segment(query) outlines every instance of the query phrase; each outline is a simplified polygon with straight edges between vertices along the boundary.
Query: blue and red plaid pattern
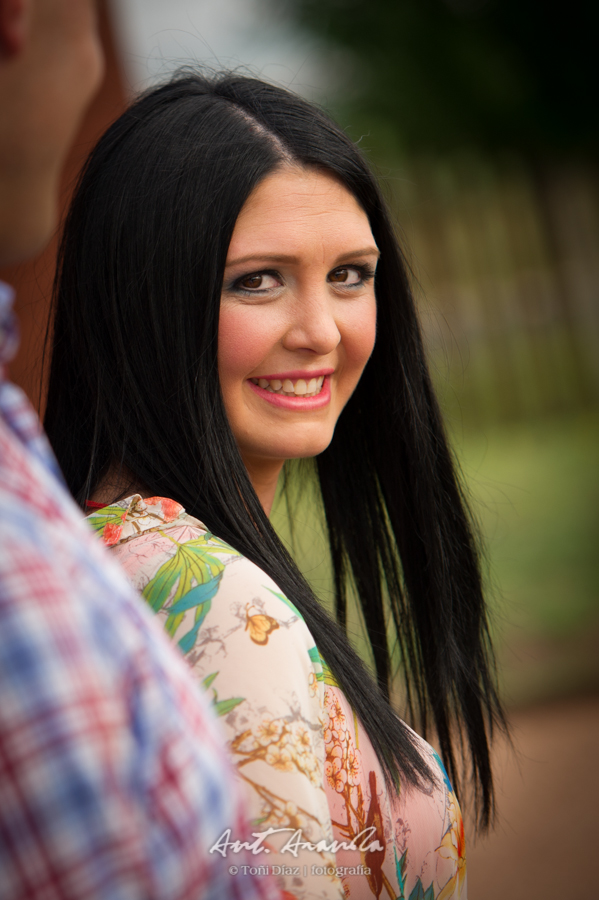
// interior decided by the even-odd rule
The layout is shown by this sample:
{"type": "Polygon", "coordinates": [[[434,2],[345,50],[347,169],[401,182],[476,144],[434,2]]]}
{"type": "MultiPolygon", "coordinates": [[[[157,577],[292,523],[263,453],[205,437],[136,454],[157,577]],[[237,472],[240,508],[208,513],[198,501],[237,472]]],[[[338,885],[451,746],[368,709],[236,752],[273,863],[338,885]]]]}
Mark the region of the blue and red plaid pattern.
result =
{"type": "MultiPolygon", "coordinates": [[[[39,424],[22,392],[2,380],[0,393],[0,900],[99,900],[178,900],[279,897],[272,883],[246,875],[229,875],[229,865],[256,865],[256,860],[241,853],[225,858],[208,850],[228,827],[239,838],[246,834],[235,786],[213,718],[185,666],[118,569],[92,537],[77,509],[51,473],[54,464],[39,424]]],[[[0,286],[0,363],[5,364],[14,344],[10,292],[0,286]]]]}

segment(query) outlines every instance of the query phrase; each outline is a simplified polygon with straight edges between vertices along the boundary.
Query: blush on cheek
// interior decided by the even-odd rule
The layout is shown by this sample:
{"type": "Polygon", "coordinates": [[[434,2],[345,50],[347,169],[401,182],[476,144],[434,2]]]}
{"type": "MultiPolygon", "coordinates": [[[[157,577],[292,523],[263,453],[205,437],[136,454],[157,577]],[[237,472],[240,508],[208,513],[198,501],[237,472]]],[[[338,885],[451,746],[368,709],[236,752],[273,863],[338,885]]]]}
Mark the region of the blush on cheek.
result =
{"type": "Polygon", "coordinates": [[[376,335],[376,306],[373,304],[366,314],[360,318],[359,326],[354,333],[353,351],[356,362],[360,361],[364,367],[372,353],[375,345],[376,335]]]}
{"type": "Polygon", "coordinates": [[[244,322],[244,317],[237,315],[235,310],[229,310],[225,308],[221,308],[219,320],[218,343],[218,360],[219,372],[222,378],[239,371],[251,370],[252,366],[250,361],[252,345],[251,335],[248,331],[247,323],[244,322]]]}

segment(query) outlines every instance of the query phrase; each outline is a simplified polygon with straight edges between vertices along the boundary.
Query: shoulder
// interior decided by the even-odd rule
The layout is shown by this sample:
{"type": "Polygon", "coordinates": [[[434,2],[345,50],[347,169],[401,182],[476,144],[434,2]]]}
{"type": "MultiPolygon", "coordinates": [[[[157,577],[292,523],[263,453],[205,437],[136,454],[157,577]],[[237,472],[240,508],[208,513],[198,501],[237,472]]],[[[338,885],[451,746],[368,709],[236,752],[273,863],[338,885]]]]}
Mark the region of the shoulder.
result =
{"type": "Polygon", "coordinates": [[[164,627],[167,634],[178,645],[195,676],[207,691],[228,739],[230,758],[242,777],[250,814],[255,823],[265,828],[305,827],[308,839],[331,839],[330,818],[322,785],[323,763],[322,719],[324,696],[324,670],[313,638],[300,612],[263,570],[179,508],[169,506],[169,522],[163,514],[162,501],[131,498],[120,506],[103,510],[105,518],[114,517],[122,535],[111,548],[164,627]]]}
{"type": "Polygon", "coordinates": [[[187,654],[200,638],[200,630],[207,616],[206,627],[229,630],[228,639],[239,627],[255,645],[266,647],[274,631],[282,631],[276,643],[283,643],[282,634],[290,633],[309,649],[314,643],[300,613],[262,569],[238,551],[209,531],[203,523],[191,516],[177,502],[164,498],[143,498],[136,495],[90,515],[88,521],[122,566],[130,581],[142,594],[153,611],[166,618],[165,628],[172,638],[177,635],[180,648],[187,654]]]}
{"type": "Polygon", "coordinates": [[[91,513],[86,520],[100,540],[118,560],[133,585],[145,596],[155,613],[167,606],[170,608],[184,595],[201,584],[221,588],[225,568],[233,567],[227,574],[227,583],[243,581],[248,588],[257,580],[266,578],[259,568],[228,544],[209,531],[203,523],[187,513],[180,504],[168,498],[155,497],[143,499],[140,495],[135,495],[91,513]]]}
{"type": "MultiPolygon", "coordinates": [[[[316,661],[317,654],[312,651],[314,642],[300,612],[267,573],[237,550],[208,530],[202,522],[186,513],[181,505],[168,498],[145,498],[135,495],[91,514],[87,521],[121,565],[131,582],[142,594],[153,611],[167,618],[166,628],[171,637],[185,622],[194,624],[195,636],[208,615],[210,626],[241,628],[255,646],[268,647],[273,632],[291,633],[310,649],[309,657],[316,661]]],[[[178,641],[185,653],[190,649],[188,642],[178,641]]]]}

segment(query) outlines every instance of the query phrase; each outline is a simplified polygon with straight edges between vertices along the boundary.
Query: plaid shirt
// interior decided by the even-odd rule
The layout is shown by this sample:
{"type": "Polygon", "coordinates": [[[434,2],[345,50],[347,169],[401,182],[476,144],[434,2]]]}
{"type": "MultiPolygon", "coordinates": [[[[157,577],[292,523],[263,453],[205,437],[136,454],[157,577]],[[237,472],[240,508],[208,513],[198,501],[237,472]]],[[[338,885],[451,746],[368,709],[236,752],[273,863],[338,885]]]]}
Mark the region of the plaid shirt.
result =
{"type": "MultiPolygon", "coordinates": [[[[279,896],[270,882],[242,873],[242,866],[263,861],[240,853],[226,857],[208,851],[227,828],[239,839],[245,835],[233,779],[213,720],[184,665],[115,566],[92,537],[77,510],[50,470],[56,467],[38,421],[23,393],[0,377],[0,900],[88,900],[135,900],[199,898],[272,898],[279,896]],[[232,862],[241,870],[237,876],[228,873],[232,862]]],[[[0,365],[4,365],[17,347],[11,290],[0,284],[0,365]]]]}

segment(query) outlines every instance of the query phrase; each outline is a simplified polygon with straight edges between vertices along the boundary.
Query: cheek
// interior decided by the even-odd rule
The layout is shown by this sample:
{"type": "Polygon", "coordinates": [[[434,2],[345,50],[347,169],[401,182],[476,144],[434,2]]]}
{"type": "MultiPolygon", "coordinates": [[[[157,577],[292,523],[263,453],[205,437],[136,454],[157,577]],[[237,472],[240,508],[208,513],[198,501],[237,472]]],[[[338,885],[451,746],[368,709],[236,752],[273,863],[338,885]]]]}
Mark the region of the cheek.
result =
{"type": "Polygon", "coordinates": [[[345,343],[348,361],[357,377],[359,377],[373,350],[376,337],[376,304],[374,300],[352,322],[347,334],[345,343]]]}
{"type": "Polygon", "coordinates": [[[252,315],[253,310],[233,308],[222,305],[220,309],[218,339],[218,359],[219,375],[223,389],[234,381],[245,379],[262,360],[268,350],[270,339],[261,326],[260,316],[252,315]]]}

